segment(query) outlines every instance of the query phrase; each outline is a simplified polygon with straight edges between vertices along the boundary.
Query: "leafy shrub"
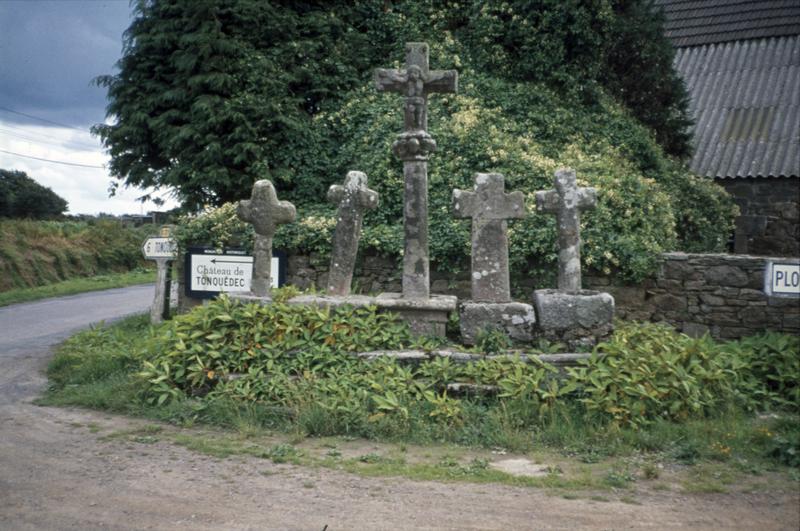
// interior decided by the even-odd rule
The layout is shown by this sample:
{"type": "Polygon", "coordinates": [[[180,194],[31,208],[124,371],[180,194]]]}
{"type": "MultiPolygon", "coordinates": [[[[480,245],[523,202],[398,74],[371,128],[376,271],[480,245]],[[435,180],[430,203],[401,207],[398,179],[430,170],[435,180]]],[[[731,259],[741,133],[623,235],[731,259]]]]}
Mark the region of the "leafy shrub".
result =
{"type": "Polygon", "coordinates": [[[766,332],[728,344],[726,348],[731,354],[739,357],[746,364],[740,372],[741,380],[740,390],[746,400],[747,406],[753,409],[760,409],[773,407],[797,412],[800,408],[800,337],[772,332],[766,332]]]}
{"type": "Polygon", "coordinates": [[[738,378],[737,372],[745,365],[709,337],[691,338],[662,324],[625,324],[617,329],[611,340],[598,346],[589,360],[582,362],[583,367],[569,371],[584,395],[580,400],[589,412],[599,414],[622,426],[640,426],[658,419],[681,421],[713,412],[736,394],[738,378]]]}

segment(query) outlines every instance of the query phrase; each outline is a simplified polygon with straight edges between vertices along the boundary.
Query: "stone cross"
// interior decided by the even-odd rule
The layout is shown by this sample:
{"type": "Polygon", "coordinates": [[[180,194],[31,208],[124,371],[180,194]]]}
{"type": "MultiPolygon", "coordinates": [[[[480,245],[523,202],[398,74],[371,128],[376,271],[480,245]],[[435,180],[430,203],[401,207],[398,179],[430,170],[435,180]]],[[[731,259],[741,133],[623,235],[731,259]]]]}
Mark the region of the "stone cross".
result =
{"type": "Polygon", "coordinates": [[[404,243],[402,291],[403,298],[430,298],[430,274],[429,270],[427,156],[436,149],[436,143],[427,132],[427,95],[436,92],[457,92],[457,71],[429,70],[429,49],[427,43],[406,43],[406,69],[377,69],[375,73],[376,90],[398,92],[404,96],[404,131],[393,144],[393,151],[403,161],[404,173],[404,243]]]}
{"type": "Polygon", "coordinates": [[[504,193],[504,175],[497,173],[476,173],[474,191],[454,190],[452,204],[454,216],[460,218],[472,218],[471,259],[471,278],[472,300],[482,302],[511,302],[509,279],[507,225],[506,220],[512,218],[523,218],[525,214],[524,197],[520,190],[509,194],[504,193]]]}
{"type": "Polygon", "coordinates": [[[327,193],[328,200],[338,205],[337,224],[334,235],[330,267],[328,277],[327,291],[328,295],[344,296],[349,295],[361,231],[362,222],[365,210],[377,208],[378,202],[378,194],[367,187],[367,175],[357,171],[349,171],[343,185],[332,185],[327,193]]]}
{"type": "Polygon", "coordinates": [[[458,73],[454,70],[429,70],[429,48],[427,43],[407,43],[405,48],[406,54],[406,68],[401,70],[393,69],[376,69],[375,76],[376,87],[380,91],[388,91],[397,92],[405,96],[404,109],[404,124],[406,132],[419,131],[427,131],[427,98],[429,93],[457,93],[458,73]]]}
{"type": "Polygon", "coordinates": [[[254,250],[254,266],[251,287],[251,292],[256,296],[270,299],[269,290],[271,286],[272,241],[278,225],[293,222],[297,214],[294,205],[287,201],[278,201],[274,185],[268,180],[259,180],[253,185],[251,200],[243,200],[238,203],[237,210],[238,217],[242,220],[253,225],[256,232],[254,250]]]}
{"type": "Polygon", "coordinates": [[[577,188],[575,171],[568,168],[561,168],[555,172],[555,190],[541,191],[536,191],[536,198],[537,210],[549,213],[556,214],[559,252],[558,289],[571,292],[581,291],[580,236],[580,211],[595,208],[597,200],[595,188],[577,188]]]}

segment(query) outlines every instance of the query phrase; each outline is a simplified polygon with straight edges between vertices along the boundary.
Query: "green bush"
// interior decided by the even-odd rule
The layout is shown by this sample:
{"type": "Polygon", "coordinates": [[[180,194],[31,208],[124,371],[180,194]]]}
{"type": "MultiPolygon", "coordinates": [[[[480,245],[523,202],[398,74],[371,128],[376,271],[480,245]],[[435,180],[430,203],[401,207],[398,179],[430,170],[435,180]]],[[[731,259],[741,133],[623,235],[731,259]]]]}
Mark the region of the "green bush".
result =
{"type": "Polygon", "coordinates": [[[800,337],[772,332],[767,332],[731,343],[725,347],[731,354],[740,358],[746,364],[741,371],[741,392],[749,408],[756,409],[777,408],[796,412],[800,411],[800,337]]]}
{"type": "Polygon", "coordinates": [[[582,367],[570,371],[582,394],[580,400],[590,413],[598,414],[621,426],[640,426],[658,419],[681,421],[710,414],[734,398],[738,387],[738,372],[745,365],[707,336],[700,338],[691,338],[667,326],[658,324],[624,324],[616,330],[610,341],[599,344],[589,360],[582,362],[582,367]]]}

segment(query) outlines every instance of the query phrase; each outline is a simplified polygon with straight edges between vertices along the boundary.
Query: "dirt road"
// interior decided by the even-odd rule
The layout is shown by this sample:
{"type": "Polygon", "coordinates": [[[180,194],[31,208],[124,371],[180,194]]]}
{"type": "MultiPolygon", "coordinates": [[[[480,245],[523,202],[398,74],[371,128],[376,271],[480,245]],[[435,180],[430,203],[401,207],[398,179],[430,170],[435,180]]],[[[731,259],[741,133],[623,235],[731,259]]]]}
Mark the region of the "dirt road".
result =
{"type": "MultiPolygon", "coordinates": [[[[8,328],[13,323],[34,322],[36,309],[20,305],[0,314],[0,529],[300,529],[304,530],[395,529],[748,529],[797,529],[800,524],[798,492],[764,490],[755,493],[688,495],[677,492],[640,492],[628,502],[565,498],[536,489],[483,484],[420,482],[397,478],[365,478],[335,470],[287,465],[250,457],[212,458],[175,445],[169,437],[135,438],[114,436],[143,426],[146,422],[89,411],[39,407],[29,403],[47,384],[40,373],[48,355],[46,345],[62,338],[69,331],[49,329],[42,324],[38,335],[8,328]]],[[[79,315],[104,301],[117,305],[118,298],[92,299],[89,293],[59,307],[59,311],[79,315]]],[[[136,309],[145,309],[149,298],[133,303],[131,293],[114,289],[136,309]]]]}

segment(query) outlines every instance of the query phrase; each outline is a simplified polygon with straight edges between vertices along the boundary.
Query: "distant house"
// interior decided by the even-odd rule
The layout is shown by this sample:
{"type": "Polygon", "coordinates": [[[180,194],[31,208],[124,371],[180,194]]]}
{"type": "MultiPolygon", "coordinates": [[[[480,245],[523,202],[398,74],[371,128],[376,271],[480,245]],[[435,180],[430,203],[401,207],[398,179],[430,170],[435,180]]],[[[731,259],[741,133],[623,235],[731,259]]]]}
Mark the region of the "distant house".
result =
{"type": "Polygon", "coordinates": [[[713,178],[734,196],[742,211],[736,229],[734,249],[737,253],[780,256],[800,256],[800,237],[798,205],[800,198],[800,0],[655,0],[655,4],[664,10],[666,34],[676,48],[675,67],[685,81],[691,100],[690,110],[695,121],[693,142],[695,151],[689,167],[697,174],[713,178]]]}

